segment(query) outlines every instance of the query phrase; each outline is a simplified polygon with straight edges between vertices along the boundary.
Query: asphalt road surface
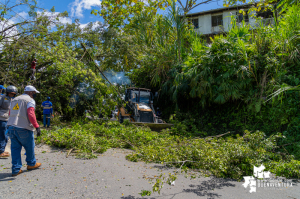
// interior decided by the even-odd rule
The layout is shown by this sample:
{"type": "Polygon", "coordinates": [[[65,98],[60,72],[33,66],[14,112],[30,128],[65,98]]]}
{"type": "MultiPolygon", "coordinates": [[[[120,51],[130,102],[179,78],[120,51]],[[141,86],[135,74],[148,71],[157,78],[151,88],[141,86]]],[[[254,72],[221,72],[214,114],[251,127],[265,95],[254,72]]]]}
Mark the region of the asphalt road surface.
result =
{"type": "MultiPolygon", "coordinates": [[[[131,150],[111,149],[103,154],[99,154],[98,159],[87,160],[77,159],[72,156],[66,157],[67,152],[61,149],[51,147],[44,145],[36,147],[36,159],[43,164],[40,169],[29,171],[26,170],[25,155],[22,156],[23,169],[24,173],[16,177],[11,177],[11,158],[4,159],[0,159],[0,198],[8,199],[13,198],[99,198],[110,198],[133,199],[141,198],[176,199],[180,199],[184,198],[191,199],[195,198],[199,199],[204,198],[248,199],[261,198],[265,199],[284,198],[291,199],[300,198],[300,183],[293,183],[293,187],[277,188],[262,188],[258,187],[254,193],[249,193],[250,187],[245,188],[241,185],[245,182],[239,182],[232,180],[209,177],[207,178],[203,177],[194,179],[186,178],[181,174],[176,181],[174,186],[165,185],[160,194],[152,192],[151,196],[142,197],[139,193],[143,190],[152,190],[152,186],[147,179],[155,177],[162,173],[173,172],[173,169],[166,169],[156,164],[146,164],[142,162],[130,162],[125,159],[126,154],[131,153],[131,150]]],[[[10,145],[7,145],[7,151],[9,151],[10,145]]]]}

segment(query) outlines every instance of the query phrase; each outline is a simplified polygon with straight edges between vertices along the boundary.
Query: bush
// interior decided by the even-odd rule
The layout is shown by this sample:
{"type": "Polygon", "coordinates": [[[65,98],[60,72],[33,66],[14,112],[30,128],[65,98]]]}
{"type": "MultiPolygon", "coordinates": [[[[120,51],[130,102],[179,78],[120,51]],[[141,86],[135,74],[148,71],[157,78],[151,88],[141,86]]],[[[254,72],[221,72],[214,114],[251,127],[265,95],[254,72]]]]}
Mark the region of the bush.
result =
{"type": "Polygon", "coordinates": [[[267,137],[262,131],[257,131],[252,133],[245,131],[243,136],[235,135],[224,138],[222,137],[194,138],[175,135],[172,129],[164,130],[158,133],[144,127],[136,127],[130,123],[125,125],[114,122],[103,123],[101,124],[90,122],[82,125],[76,124],[70,128],[57,128],[50,132],[42,131],[42,136],[37,139],[47,144],[69,149],[73,149],[77,152],[79,157],[90,158],[95,158],[97,153],[102,153],[111,148],[123,148],[134,149],[133,153],[127,156],[128,160],[162,163],[166,163],[170,165],[181,166],[181,161],[188,161],[184,166],[194,169],[199,169],[219,177],[227,178],[240,179],[244,176],[252,175],[253,165],[258,166],[263,164],[274,173],[288,177],[299,178],[300,174],[299,170],[300,166],[300,161],[294,160],[292,156],[282,153],[278,153],[278,147],[277,142],[284,138],[281,134],[277,134],[267,137]]]}
{"type": "Polygon", "coordinates": [[[268,139],[263,132],[257,131],[251,134],[249,131],[245,131],[244,137],[237,135],[236,139],[232,137],[225,138],[208,138],[211,140],[199,138],[194,139],[182,138],[175,136],[171,136],[166,139],[153,140],[147,145],[141,147],[133,154],[128,156],[128,159],[135,161],[142,160],[148,162],[178,162],[175,166],[180,166],[180,162],[188,160],[193,162],[187,162],[186,166],[190,168],[210,171],[210,173],[218,177],[227,177],[235,179],[240,179],[244,176],[248,176],[253,174],[253,165],[258,166],[262,164],[267,165],[271,168],[274,173],[298,178],[300,177],[299,172],[300,161],[293,160],[292,156],[276,153],[277,145],[276,145],[279,138],[283,138],[281,134],[272,135],[268,139]],[[281,168],[290,164],[295,165],[290,168],[288,173],[281,168]],[[277,167],[280,161],[281,167],[277,167]]]}

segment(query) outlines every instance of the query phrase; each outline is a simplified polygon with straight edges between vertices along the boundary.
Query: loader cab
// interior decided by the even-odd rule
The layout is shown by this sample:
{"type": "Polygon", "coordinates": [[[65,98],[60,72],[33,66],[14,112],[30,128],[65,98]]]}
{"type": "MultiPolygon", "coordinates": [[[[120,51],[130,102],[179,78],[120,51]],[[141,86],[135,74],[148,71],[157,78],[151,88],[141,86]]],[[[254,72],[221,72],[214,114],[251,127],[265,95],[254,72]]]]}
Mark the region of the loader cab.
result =
{"type": "Polygon", "coordinates": [[[132,88],[127,88],[125,92],[125,99],[128,103],[126,105],[125,109],[131,114],[131,118],[136,122],[139,122],[154,123],[156,119],[155,114],[152,103],[153,103],[153,97],[150,89],[140,88],[130,87],[132,88]]]}
{"type": "Polygon", "coordinates": [[[123,123],[124,120],[128,120],[136,125],[148,126],[149,127],[153,130],[160,130],[166,128],[168,128],[172,126],[172,124],[167,124],[160,120],[160,123],[158,118],[155,113],[155,110],[153,106],[153,100],[154,96],[152,94],[150,89],[132,87],[125,89],[125,95],[124,99],[126,103],[127,102],[125,107],[119,107],[118,114],[117,114],[119,122],[123,123]]]}
{"type": "Polygon", "coordinates": [[[150,89],[138,88],[127,88],[125,92],[125,101],[129,101],[131,103],[140,103],[151,104],[152,100],[153,100],[153,96],[150,89]]]}

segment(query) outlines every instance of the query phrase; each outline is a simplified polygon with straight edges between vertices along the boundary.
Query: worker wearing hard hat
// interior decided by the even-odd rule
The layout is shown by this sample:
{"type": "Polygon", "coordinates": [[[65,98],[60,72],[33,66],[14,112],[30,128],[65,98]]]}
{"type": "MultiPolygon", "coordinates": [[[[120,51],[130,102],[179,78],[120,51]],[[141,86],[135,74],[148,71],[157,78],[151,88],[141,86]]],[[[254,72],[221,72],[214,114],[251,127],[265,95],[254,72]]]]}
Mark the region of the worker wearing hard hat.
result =
{"type": "Polygon", "coordinates": [[[50,97],[47,97],[47,100],[43,102],[41,106],[43,107],[43,122],[45,128],[47,123],[47,127],[51,126],[50,125],[50,119],[53,112],[52,102],[51,104],[50,99],[50,97]]]}
{"type": "Polygon", "coordinates": [[[7,125],[8,117],[9,119],[9,114],[10,104],[12,99],[18,92],[17,88],[14,86],[8,86],[6,90],[6,94],[0,96],[0,156],[1,158],[10,156],[8,152],[5,152],[5,148],[8,140],[7,137],[6,133],[5,135],[7,125]]]}
{"type": "Polygon", "coordinates": [[[2,85],[0,85],[0,95],[4,95],[2,94],[3,92],[6,88],[2,85]]]}
{"type": "Polygon", "coordinates": [[[11,146],[12,168],[12,176],[16,176],[22,172],[21,167],[22,169],[21,150],[23,146],[25,148],[26,154],[27,170],[38,169],[41,165],[41,163],[37,163],[35,157],[34,149],[35,145],[34,140],[34,128],[37,132],[37,136],[40,136],[41,132],[35,116],[35,104],[34,95],[39,92],[35,87],[31,86],[26,86],[24,90],[24,94],[19,96],[15,98],[11,101],[10,111],[10,115],[7,123],[8,129],[8,134],[11,140],[11,146]]]}

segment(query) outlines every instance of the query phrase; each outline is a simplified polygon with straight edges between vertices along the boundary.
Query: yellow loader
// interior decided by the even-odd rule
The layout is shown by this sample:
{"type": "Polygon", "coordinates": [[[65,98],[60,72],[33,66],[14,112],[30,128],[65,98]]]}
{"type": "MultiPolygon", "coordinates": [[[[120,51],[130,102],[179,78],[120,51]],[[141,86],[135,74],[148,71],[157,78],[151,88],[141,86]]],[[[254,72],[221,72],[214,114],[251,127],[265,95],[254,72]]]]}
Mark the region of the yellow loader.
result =
{"type": "Polygon", "coordinates": [[[129,120],[131,123],[142,126],[147,126],[151,128],[153,130],[158,131],[172,126],[172,124],[168,124],[164,122],[156,116],[155,111],[153,107],[153,94],[152,94],[150,89],[142,88],[130,87],[125,90],[125,102],[127,102],[125,107],[120,107],[117,114],[118,120],[121,124],[125,120],[129,120]]]}

